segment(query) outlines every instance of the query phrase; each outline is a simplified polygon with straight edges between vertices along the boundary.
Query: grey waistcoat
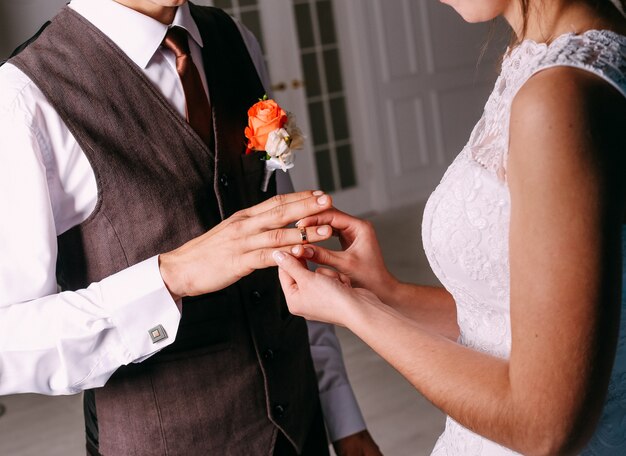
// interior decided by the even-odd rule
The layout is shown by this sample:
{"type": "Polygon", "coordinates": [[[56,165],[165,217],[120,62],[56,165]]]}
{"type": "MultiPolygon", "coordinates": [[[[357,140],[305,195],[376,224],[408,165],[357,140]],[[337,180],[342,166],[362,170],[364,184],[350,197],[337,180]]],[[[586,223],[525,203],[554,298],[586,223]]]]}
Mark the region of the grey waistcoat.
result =
{"type": "MultiPolygon", "coordinates": [[[[266,194],[259,190],[264,165],[259,154],[245,155],[244,128],[247,122],[247,109],[265,93],[236,25],[222,10],[191,5],[191,12],[201,32],[204,44],[203,53],[213,113],[215,147],[209,148],[129,58],[93,25],[66,7],[31,45],[9,61],[26,73],[43,92],[77,140],[92,165],[98,185],[98,205],[86,221],[58,236],[58,280],[64,289],[77,290],[161,252],[171,250],[211,228],[236,211],[262,201],[275,193],[274,181],[266,194]]],[[[183,301],[183,315],[177,339],[170,347],[142,363],[121,367],[103,388],[85,393],[88,443],[104,455],[269,455],[277,432],[283,432],[296,447],[301,449],[319,400],[304,320],[288,313],[277,278],[276,268],[258,271],[219,292],[183,301]]]]}

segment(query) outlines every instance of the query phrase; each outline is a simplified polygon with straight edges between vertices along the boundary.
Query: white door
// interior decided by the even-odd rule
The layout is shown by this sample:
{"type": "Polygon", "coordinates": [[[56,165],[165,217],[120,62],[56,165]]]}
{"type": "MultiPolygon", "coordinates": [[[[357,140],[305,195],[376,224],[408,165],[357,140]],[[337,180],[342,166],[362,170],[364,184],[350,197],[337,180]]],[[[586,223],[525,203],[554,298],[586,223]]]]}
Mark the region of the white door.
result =
{"type": "Polygon", "coordinates": [[[477,62],[488,36],[489,24],[467,24],[449,7],[432,0],[351,0],[336,2],[340,4],[362,5],[351,10],[349,15],[362,43],[360,52],[369,72],[369,100],[374,112],[369,120],[372,130],[376,130],[369,142],[376,157],[375,169],[385,188],[376,204],[383,208],[425,199],[435,187],[449,164],[465,144],[473,126],[478,120],[497,73],[497,60],[502,50],[502,43],[491,43],[480,67],[477,62]]]}
{"type": "Polygon", "coordinates": [[[356,140],[352,132],[358,130],[358,117],[352,116],[351,109],[352,99],[355,95],[344,72],[345,62],[344,54],[349,54],[337,25],[335,2],[326,0],[209,0],[202,3],[221,7],[239,19],[257,35],[263,47],[271,78],[273,95],[282,106],[295,114],[302,129],[308,138],[305,150],[298,152],[296,166],[291,172],[296,189],[311,189],[320,188],[332,194],[336,205],[352,212],[362,213],[372,209],[371,187],[368,183],[367,162],[356,155],[356,147],[362,147],[361,140],[356,140]]]}

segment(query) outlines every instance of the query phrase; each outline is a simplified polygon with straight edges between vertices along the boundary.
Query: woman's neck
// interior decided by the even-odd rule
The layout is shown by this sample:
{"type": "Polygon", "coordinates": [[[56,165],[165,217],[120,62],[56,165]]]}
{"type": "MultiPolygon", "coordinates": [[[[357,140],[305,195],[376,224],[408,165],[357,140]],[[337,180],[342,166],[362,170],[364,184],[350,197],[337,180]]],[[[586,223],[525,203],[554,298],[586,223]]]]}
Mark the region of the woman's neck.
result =
{"type": "Polygon", "coordinates": [[[626,19],[609,0],[602,0],[596,5],[589,1],[581,0],[564,0],[542,1],[535,0],[530,2],[525,31],[523,27],[524,21],[521,6],[519,0],[511,0],[509,9],[504,13],[504,17],[509,23],[520,40],[525,39],[531,39],[537,42],[548,42],[565,33],[581,33],[593,29],[607,29],[616,31],[617,33],[626,34],[626,19]]]}

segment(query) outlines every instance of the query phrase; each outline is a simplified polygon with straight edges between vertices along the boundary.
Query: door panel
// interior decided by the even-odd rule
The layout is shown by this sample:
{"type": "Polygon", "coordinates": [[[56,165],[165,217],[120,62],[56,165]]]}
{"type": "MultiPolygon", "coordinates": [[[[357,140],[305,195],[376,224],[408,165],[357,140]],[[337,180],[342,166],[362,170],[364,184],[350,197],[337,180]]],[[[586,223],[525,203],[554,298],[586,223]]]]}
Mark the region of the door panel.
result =
{"type": "Polygon", "coordinates": [[[378,133],[385,148],[386,159],[382,161],[382,178],[387,196],[386,206],[394,206],[426,198],[440,179],[448,165],[463,147],[473,126],[478,120],[496,75],[495,57],[499,51],[492,50],[484,59],[482,71],[477,70],[477,64],[489,27],[484,24],[466,24],[449,7],[427,0],[371,0],[364,3],[370,33],[367,47],[373,51],[372,63],[374,104],[385,108],[378,111],[383,127],[378,133]]]}
{"type": "MultiPolygon", "coordinates": [[[[502,42],[492,43],[479,66],[479,55],[488,35],[489,24],[467,24],[449,7],[432,0],[215,0],[215,5],[223,7],[243,21],[261,40],[272,81],[273,95],[282,106],[295,114],[308,139],[305,150],[298,152],[296,166],[291,172],[296,189],[321,188],[332,193],[337,207],[357,214],[384,209],[425,199],[437,184],[448,165],[461,150],[481,112],[496,75],[498,56],[504,51],[502,42]]],[[[210,5],[210,0],[199,2],[210,5]]]]}

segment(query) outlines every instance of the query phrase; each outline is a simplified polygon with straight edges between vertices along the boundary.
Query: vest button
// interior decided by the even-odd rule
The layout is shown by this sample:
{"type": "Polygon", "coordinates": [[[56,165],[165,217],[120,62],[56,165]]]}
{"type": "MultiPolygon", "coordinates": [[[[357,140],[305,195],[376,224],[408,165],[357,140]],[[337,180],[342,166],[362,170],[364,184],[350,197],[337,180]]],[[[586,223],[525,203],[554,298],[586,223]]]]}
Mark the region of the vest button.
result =
{"type": "Polygon", "coordinates": [[[255,290],[251,292],[251,299],[254,304],[260,304],[262,301],[262,295],[259,291],[255,290]]]}
{"type": "Polygon", "coordinates": [[[224,187],[228,187],[230,182],[229,183],[229,178],[227,174],[221,174],[219,178],[219,180],[220,184],[224,187]]]}
{"type": "Polygon", "coordinates": [[[273,360],[274,356],[274,353],[272,349],[266,349],[263,354],[263,358],[267,361],[269,361],[273,360]]]}
{"type": "Polygon", "coordinates": [[[279,404],[274,406],[274,415],[276,418],[280,418],[284,417],[285,413],[285,408],[281,405],[279,404]]]}

